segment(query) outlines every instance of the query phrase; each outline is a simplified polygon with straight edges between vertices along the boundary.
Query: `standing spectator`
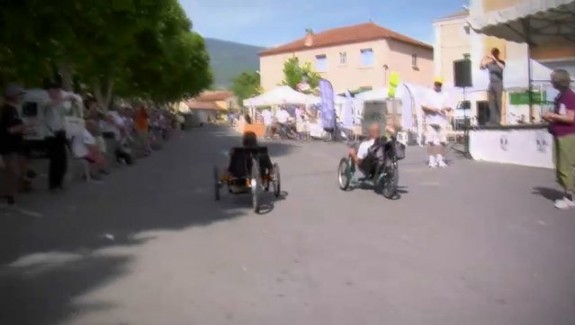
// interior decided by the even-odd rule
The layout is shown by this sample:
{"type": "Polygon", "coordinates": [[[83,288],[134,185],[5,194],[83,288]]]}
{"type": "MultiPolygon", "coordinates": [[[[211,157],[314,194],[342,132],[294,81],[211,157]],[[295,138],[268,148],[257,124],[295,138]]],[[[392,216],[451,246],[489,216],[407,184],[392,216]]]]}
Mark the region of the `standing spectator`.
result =
{"type": "Polygon", "coordinates": [[[422,109],[424,111],[426,124],[426,131],[425,136],[428,147],[429,162],[428,163],[429,167],[434,168],[439,167],[443,168],[448,167],[444,160],[446,152],[447,139],[446,128],[449,123],[447,113],[452,110],[449,106],[448,94],[442,90],[442,78],[436,78],[434,85],[434,89],[426,95],[422,109]]]}
{"type": "Polygon", "coordinates": [[[498,48],[493,48],[490,55],[483,58],[480,67],[483,70],[487,70],[489,74],[488,99],[489,105],[489,125],[500,125],[501,121],[502,100],[503,86],[503,72],[505,68],[505,61],[500,59],[500,52],[498,48]]]}
{"type": "Polygon", "coordinates": [[[86,113],[85,118],[87,123],[90,123],[91,127],[89,130],[92,135],[96,141],[97,145],[100,149],[101,152],[105,155],[107,152],[107,148],[106,143],[104,139],[102,130],[106,118],[105,114],[101,111],[100,107],[96,101],[92,99],[85,101],[85,105],[86,113]]]}
{"type": "Polygon", "coordinates": [[[296,129],[299,135],[300,139],[305,141],[309,140],[309,134],[307,124],[308,124],[305,113],[301,110],[297,116],[296,114],[296,129]]]}
{"type": "Polygon", "coordinates": [[[21,101],[22,96],[24,93],[23,89],[15,85],[10,85],[5,89],[4,96],[4,103],[0,109],[0,156],[2,163],[0,167],[3,172],[3,187],[2,198],[6,199],[9,205],[15,205],[15,196],[18,187],[19,165],[19,157],[22,153],[23,145],[23,135],[27,127],[20,118],[17,108],[21,101]]]}
{"type": "Polygon", "coordinates": [[[555,98],[554,111],[546,113],[541,117],[550,124],[549,129],[555,140],[556,164],[556,174],[559,184],[563,187],[564,193],[564,198],[555,201],[555,207],[564,210],[575,207],[574,195],[575,189],[575,181],[573,173],[573,167],[575,167],[575,94],[570,87],[571,79],[567,71],[558,68],[551,75],[551,80],[553,87],[559,91],[559,95],[555,98]]]}
{"type": "Polygon", "coordinates": [[[50,84],[47,88],[50,100],[44,107],[45,124],[47,131],[47,135],[46,142],[49,161],[49,189],[52,191],[63,189],[63,183],[67,168],[67,139],[65,129],[65,115],[64,100],[75,100],[74,97],[65,98],[59,85],[55,84],[50,84]]]}
{"type": "Polygon", "coordinates": [[[244,117],[245,123],[248,124],[252,124],[252,120],[249,114],[245,114],[244,117]]]}
{"type": "Polygon", "coordinates": [[[148,138],[149,132],[149,123],[150,119],[145,106],[142,105],[136,112],[134,120],[135,124],[135,128],[137,137],[141,147],[143,148],[144,154],[146,156],[150,154],[151,150],[148,138]]]}
{"type": "Polygon", "coordinates": [[[265,128],[265,138],[270,139],[273,137],[273,129],[272,131],[273,123],[273,115],[269,109],[270,108],[267,108],[263,110],[261,114],[265,128]]]}

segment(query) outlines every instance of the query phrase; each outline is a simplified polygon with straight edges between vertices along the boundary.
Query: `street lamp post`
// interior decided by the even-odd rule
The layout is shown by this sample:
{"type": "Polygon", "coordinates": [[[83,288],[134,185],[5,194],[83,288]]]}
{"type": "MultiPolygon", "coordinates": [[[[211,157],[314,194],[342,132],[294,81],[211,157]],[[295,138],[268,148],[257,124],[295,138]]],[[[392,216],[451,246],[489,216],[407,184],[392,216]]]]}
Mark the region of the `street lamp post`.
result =
{"type": "Polygon", "coordinates": [[[387,85],[387,73],[389,69],[389,66],[386,64],[383,65],[384,73],[384,85],[387,85]]]}

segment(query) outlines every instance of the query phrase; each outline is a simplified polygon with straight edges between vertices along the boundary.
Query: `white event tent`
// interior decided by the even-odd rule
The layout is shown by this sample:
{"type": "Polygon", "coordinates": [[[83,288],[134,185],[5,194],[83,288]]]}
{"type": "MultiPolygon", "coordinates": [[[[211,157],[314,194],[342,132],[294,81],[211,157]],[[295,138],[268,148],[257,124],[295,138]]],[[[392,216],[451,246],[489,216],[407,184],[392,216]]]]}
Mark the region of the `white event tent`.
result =
{"type": "Polygon", "coordinates": [[[244,106],[251,107],[274,106],[287,104],[306,105],[310,104],[313,100],[312,97],[294,90],[288,86],[280,86],[262,94],[245,100],[243,102],[244,106]]]}

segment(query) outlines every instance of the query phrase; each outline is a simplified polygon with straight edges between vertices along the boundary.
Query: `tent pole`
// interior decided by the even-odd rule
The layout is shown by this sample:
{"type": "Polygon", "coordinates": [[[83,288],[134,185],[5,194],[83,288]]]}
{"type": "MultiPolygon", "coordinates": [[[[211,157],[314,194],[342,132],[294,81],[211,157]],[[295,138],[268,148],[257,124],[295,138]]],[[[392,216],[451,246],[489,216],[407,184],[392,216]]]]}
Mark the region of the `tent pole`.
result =
{"type": "Polygon", "coordinates": [[[531,50],[532,45],[531,36],[531,30],[530,25],[529,18],[525,18],[521,21],[524,27],[526,37],[526,41],[528,45],[528,51],[527,55],[528,63],[528,92],[529,114],[529,118],[530,124],[534,122],[533,94],[533,87],[532,80],[533,82],[532,73],[531,50]]]}

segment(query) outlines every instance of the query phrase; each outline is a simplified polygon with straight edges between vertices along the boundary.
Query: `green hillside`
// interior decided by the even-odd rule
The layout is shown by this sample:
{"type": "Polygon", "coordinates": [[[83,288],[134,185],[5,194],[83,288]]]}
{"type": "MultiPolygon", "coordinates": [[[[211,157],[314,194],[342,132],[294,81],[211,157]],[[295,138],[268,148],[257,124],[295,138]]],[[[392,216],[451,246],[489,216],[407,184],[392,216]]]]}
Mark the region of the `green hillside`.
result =
{"type": "Polygon", "coordinates": [[[226,88],[230,87],[232,79],[244,71],[255,71],[259,70],[259,61],[258,52],[264,48],[255,46],[242,44],[215,39],[205,38],[205,43],[211,59],[211,65],[214,77],[214,82],[213,87],[217,89],[226,88]]]}

